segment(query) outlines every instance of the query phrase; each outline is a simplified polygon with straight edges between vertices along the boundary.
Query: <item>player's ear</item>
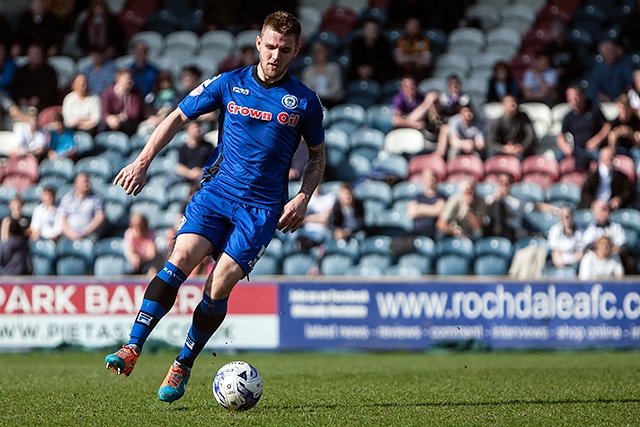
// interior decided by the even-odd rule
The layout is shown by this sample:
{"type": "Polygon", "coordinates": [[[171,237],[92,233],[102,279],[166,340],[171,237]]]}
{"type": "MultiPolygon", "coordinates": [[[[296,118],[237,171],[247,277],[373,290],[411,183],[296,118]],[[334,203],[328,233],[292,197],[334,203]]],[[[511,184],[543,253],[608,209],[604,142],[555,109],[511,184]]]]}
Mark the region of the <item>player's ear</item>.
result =
{"type": "Polygon", "coordinates": [[[256,43],[255,41],[257,51],[260,52],[260,49],[262,42],[260,35],[256,36],[256,43]]]}

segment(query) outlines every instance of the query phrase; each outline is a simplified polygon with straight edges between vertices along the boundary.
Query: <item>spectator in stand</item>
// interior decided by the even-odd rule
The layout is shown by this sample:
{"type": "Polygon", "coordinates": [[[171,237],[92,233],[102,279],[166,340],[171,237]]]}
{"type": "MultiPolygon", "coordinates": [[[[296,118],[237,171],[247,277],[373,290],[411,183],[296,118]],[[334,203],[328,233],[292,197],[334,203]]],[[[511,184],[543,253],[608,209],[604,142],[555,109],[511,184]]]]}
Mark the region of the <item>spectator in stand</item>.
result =
{"type": "Polygon", "coordinates": [[[47,187],[43,189],[40,197],[41,203],[36,206],[33,210],[29,236],[31,240],[48,239],[56,241],[62,233],[62,215],[56,204],[56,190],[52,187],[47,187]]]}
{"type": "Polygon", "coordinates": [[[447,136],[439,139],[436,153],[451,160],[459,154],[475,154],[484,158],[485,150],[485,143],[484,126],[482,122],[475,113],[471,105],[460,106],[460,112],[449,120],[447,127],[447,136]]]}
{"type": "Polygon", "coordinates": [[[70,129],[65,127],[63,115],[60,113],[55,113],[52,118],[52,122],[46,127],[49,140],[49,144],[48,158],[54,160],[60,158],[68,158],[74,161],[76,152],[76,148],[73,131],[70,129]]]}
{"type": "Polygon", "coordinates": [[[246,45],[241,47],[241,52],[237,55],[233,55],[224,59],[220,64],[219,69],[219,73],[230,71],[237,68],[254,65],[258,63],[257,52],[255,45],[251,44],[252,45],[246,45]]]}
{"type": "Polygon", "coordinates": [[[629,98],[627,94],[623,93],[616,98],[616,102],[618,109],[618,115],[615,119],[611,121],[611,129],[607,135],[607,141],[609,146],[615,149],[616,153],[630,155],[633,151],[637,151],[640,146],[640,119],[633,111],[629,102],[629,98]],[[633,150],[635,146],[636,150],[633,150]]]}
{"type": "Polygon", "coordinates": [[[578,276],[580,280],[595,280],[618,279],[624,277],[624,268],[619,256],[612,251],[612,244],[610,239],[603,235],[594,242],[594,248],[585,254],[580,262],[578,276]]]}
{"type": "Polygon", "coordinates": [[[622,48],[612,40],[602,40],[599,45],[599,52],[602,57],[602,62],[596,63],[591,71],[590,84],[591,97],[594,101],[607,102],[613,101],[618,96],[626,91],[633,84],[632,79],[632,75],[633,71],[631,62],[624,57],[622,48]]]}
{"type": "Polygon", "coordinates": [[[633,71],[632,76],[633,85],[629,89],[627,93],[630,105],[632,109],[636,114],[636,115],[640,115],[640,68],[638,68],[633,71]]]}
{"type": "Polygon", "coordinates": [[[399,92],[393,97],[392,102],[393,110],[392,123],[394,127],[405,127],[417,129],[423,132],[426,140],[432,143],[438,141],[438,136],[442,129],[443,125],[440,115],[439,95],[438,92],[433,91],[423,96],[418,90],[415,79],[411,76],[405,76],[401,81],[401,87],[399,92]]]}
{"type": "Polygon", "coordinates": [[[581,199],[578,208],[581,209],[589,208],[595,200],[600,200],[608,204],[611,210],[628,207],[631,203],[633,199],[634,191],[633,186],[626,175],[616,169],[614,164],[615,154],[614,148],[605,145],[600,151],[598,165],[597,169],[588,173],[587,177],[583,183],[581,199]]]}
{"type": "Polygon", "coordinates": [[[505,154],[517,156],[521,159],[531,154],[536,138],[532,123],[527,114],[519,110],[516,98],[512,95],[505,95],[502,101],[502,105],[504,110],[504,114],[492,122],[489,127],[487,138],[489,151],[488,155],[505,154]]]}
{"type": "Polygon", "coordinates": [[[132,69],[124,68],[117,71],[114,85],[107,88],[102,94],[101,101],[102,120],[99,129],[101,131],[112,130],[122,131],[131,136],[137,129],[142,115],[142,100],[138,91],[133,88],[134,84],[132,77],[132,69]]]}
{"type": "Polygon", "coordinates": [[[115,58],[122,55],[124,51],[125,34],[122,26],[117,17],[110,12],[104,0],[91,0],[89,8],[81,13],[77,20],[78,34],[78,44],[85,52],[89,52],[90,48],[94,46],[103,50],[108,58],[115,58]]]}
{"type": "Polygon", "coordinates": [[[154,276],[158,270],[157,262],[158,256],[157,249],[155,243],[155,234],[149,227],[147,217],[137,212],[130,215],[129,227],[124,233],[125,257],[132,267],[132,274],[144,274],[150,276],[154,276]]]}
{"type": "Polygon", "coordinates": [[[2,272],[3,276],[29,275],[33,274],[33,266],[27,238],[23,230],[18,221],[11,219],[8,224],[7,229],[8,238],[0,247],[0,267],[2,267],[2,272]]]}
{"type": "Polygon", "coordinates": [[[84,173],[78,173],[74,181],[74,190],[64,195],[60,203],[60,209],[62,216],[62,232],[63,237],[72,241],[87,238],[94,242],[94,243],[102,237],[106,223],[106,219],[104,211],[104,202],[101,197],[92,193],[91,186],[88,175],[84,173]]]}
{"type": "Polygon", "coordinates": [[[452,74],[447,77],[446,81],[447,91],[440,93],[439,103],[441,107],[440,115],[443,123],[447,123],[449,118],[459,113],[461,107],[469,104],[471,100],[469,96],[463,92],[460,79],[456,74],[452,74]]]}
{"type": "Polygon", "coordinates": [[[436,222],[436,239],[438,240],[444,236],[467,237],[475,241],[484,236],[484,230],[485,218],[488,218],[488,209],[483,198],[476,195],[472,179],[464,179],[458,183],[458,191],[448,198],[436,222]]]}
{"type": "Polygon", "coordinates": [[[112,59],[108,58],[106,53],[103,49],[96,46],[92,46],[89,51],[89,55],[92,59],[92,63],[80,70],[81,74],[87,75],[87,82],[89,94],[94,95],[101,96],[105,89],[106,89],[115,82],[115,77],[117,70],[116,64],[112,59]]]}
{"type": "Polygon", "coordinates": [[[30,107],[27,111],[27,121],[15,127],[15,131],[18,142],[17,150],[12,154],[19,156],[25,156],[29,155],[35,157],[40,162],[47,154],[49,146],[46,133],[43,129],[39,127],[38,120],[39,111],[34,107],[30,107]]]}
{"type": "Polygon", "coordinates": [[[152,91],[144,98],[145,106],[145,116],[147,117],[139,126],[137,132],[139,134],[150,135],[157,126],[178,104],[180,100],[173,84],[173,80],[170,72],[161,69],[156,78],[156,82],[152,91]]]}
{"type": "Polygon", "coordinates": [[[24,108],[33,106],[41,110],[49,106],[58,105],[57,78],[55,70],[46,63],[42,46],[33,44],[29,46],[27,55],[28,61],[25,65],[17,69],[14,76],[12,84],[12,90],[13,98],[20,107],[24,108]]]}
{"type": "Polygon", "coordinates": [[[396,64],[403,73],[413,75],[418,81],[428,77],[430,73],[432,65],[432,57],[430,43],[429,39],[423,35],[420,20],[416,17],[409,17],[404,24],[404,32],[398,39],[394,51],[394,56],[396,64]]]}
{"type": "Polygon", "coordinates": [[[552,22],[551,29],[551,34],[552,38],[544,46],[543,51],[548,55],[550,62],[550,66],[558,72],[558,93],[563,93],[570,84],[581,76],[583,69],[580,56],[574,43],[566,38],[566,29],[564,24],[560,21],[552,22]]]}
{"type": "Polygon", "coordinates": [[[197,66],[193,65],[188,65],[183,68],[181,72],[180,85],[180,90],[178,96],[178,98],[182,99],[186,96],[201,83],[202,79],[202,72],[197,66]]]}
{"type": "Polygon", "coordinates": [[[409,218],[413,219],[413,235],[426,236],[431,238],[435,238],[436,230],[436,222],[443,209],[446,202],[446,197],[438,191],[436,186],[437,180],[435,173],[432,169],[427,168],[422,171],[421,178],[421,182],[423,186],[423,192],[410,201],[407,206],[407,213],[409,218]]]}
{"type": "Polygon", "coordinates": [[[561,209],[548,203],[540,202],[531,202],[520,199],[510,194],[513,177],[506,173],[501,173],[497,175],[498,186],[494,194],[485,199],[485,203],[490,207],[491,229],[492,235],[503,236],[514,242],[530,234],[524,225],[524,220],[525,214],[537,210],[559,214],[561,209]]]}
{"type": "Polygon", "coordinates": [[[20,234],[27,236],[30,224],[30,218],[25,215],[23,211],[23,201],[18,195],[9,201],[9,209],[10,213],[9,216],[3,218],[0,224],[0,242],[6,243],[10,237],[10,232],[9,228],[11,222],[16,222],[20,229],[20,234]]]}
{"type": "Polygon", "coordinates": [[[335,195],[330,192],[322,193],[319,185],[315,190],[311,199],[307,207],[307,212],[302,226],[296,232],[294,247],[298,250],[305,252],[323,243],[326,238],[330,236],[329,223],[329,216],[334,205],[336,199],[335,195]]]}
{"type": "Polygon", "coordinates": [[[180,147],[178,151],[179,158],[174,170],[167,179],[167,189],[176,183],[187,182],[194,184],[198,183],[202,177],[204,167],[212,152],[214,147],[203,139],[203,134],[201,126],[197,121],[192,121],[187,124],[185,130],[187,137],[185,144],[180,147]]]}
{"type": "Polygon", "coordinates": [[[544,52],[537,53],[531,66],[525,72],[521,84],[523,102],[541,102],[551,106],[555,105],[558,101],[558,92],[559,82],[558,71],[551,67],[549,56],[544,52]]]}
{"type": "Polygon", "coordinates": [[[364,205],[362,201],[354,197],[353,191],[351,183],[343,183],[338,191],[337,198],[329,214],[329,225],[333,233],[334,240],[346,240],[356,236],[364,228],[365,210],[364,205]]]}
{"type": "Polygon", "coordinates": [[[636,52],[640,51],[640,27],[637,22],[640,22],[640,0],[636,0],[636,7],[632,7],[629,13],[624,15],[620,26],[619,39],[618,39],[621,45],[627,52],[636,52]]]}
{"type": "Polygon", "coordinates": [[[133,49],[134,62],[130,67],[132,72],[133,88],[139,92],[144,99],[152,90],[155,84],[157,75],[159,71],[157,67],[151,63],[148,59],[149,48],[145,41],[139,40],[134,44],[133,49]]]}
{"type": "Polygon", "coordinates": [[[62,114],[64,118],[64,124],[68,129],[88,132],[94,135],[100,122],[101,114],[100,96],[89,94],[88,80],[86,74],[78,74],[74,79],[71,86],[72,91],[65,96],[62,103],[62,114]]]}
{"type": "Polygon", "coordinates": [[[46,4],[43,0],[32,0],[29,9],[20,15],[15,33],[15,42],[11,49],[11,56],[14,57],[23,55],[31,45],[37,44],[42,47],[47,56],[53,56],[59,54],[63,38],[62,27],[55,16],[48,12],[46,4]]]}
{"type": "Polygon", "coordinates": [[[15,72],[17,68],[14,60],[9,56],[7,46],[4,44],[0,43],[0,93],[4,93],[6,95],[11,95],[11,87],[15,72]]]}
{"type": "Polygon", "coordinates": [[[571,207],[567,206],[561,208],[559,216],[560,221],[549,229],[547,237],[548,244],[551,251],[553,265],[558,268],[571,267],[577,271],[581,259],[583,255],[583,247],[582,236],[583,230],[579,229],[573,219],[573,211],[571,207]]]}
{"type": "Polygon", "coordinates": [[[359,79],[366,80],[374,80],[383,85],[388,80],[395,75],[394,62],[392,48],[387,40],[380,32],[380,28],[379,23],[374,20],[368,20],[363,23],[362,34],[355,37],[352,41],[349,47],[350,55],[351,59],[347,75],[347,80],[351,81],[359,79]]]}
{"type": "Polygon", "coordinates": [[[512,75],[508,64],[503,61],[499,61],[494,65],[491,77],[488,83],[487,98],[487,102],[501,102],[505,96],[510,95],[517,99],[519,96],[518,84],[512,75]]]}
{"type": "Polygon", "coordinates": [[[346,91],[343,82],[342,70],[339,64],[329,60],[329,49],[323,42],[315,42],[311,49],[313,62],[302,70],[302,81],[318,94],[323,104],[326,108],[330,109],[343,101],[346,95],[346,91]]]}
{"type": "Polygon", "coordinates": [[[597,152],[609,131],[611,127],[598,106],[586,98],[584,91],[579,85],[571,85],[566,92],[566,97],[571,109],[563,118],[561,131],[557,136],[557,145],[561,153],[556,157],[569,156],[574,156],[576,170],[587,170],[591,161],[597,159],[597,152]]]}

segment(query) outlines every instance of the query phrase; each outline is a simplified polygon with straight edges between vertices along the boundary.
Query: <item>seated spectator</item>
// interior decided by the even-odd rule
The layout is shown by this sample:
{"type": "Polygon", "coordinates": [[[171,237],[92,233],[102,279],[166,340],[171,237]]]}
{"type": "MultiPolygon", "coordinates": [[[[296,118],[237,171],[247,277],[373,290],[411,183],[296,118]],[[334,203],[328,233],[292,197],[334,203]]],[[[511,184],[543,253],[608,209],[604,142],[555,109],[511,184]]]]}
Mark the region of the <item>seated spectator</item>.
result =
{"type": "Polygon", "coordinates": [[[516,98],[512,95],[507,95],[503,97],[502,104],[504,110],[504,114],[490,124],[487,138],[489,151],[489,155],[504,154],[513,155],[522,158],[532,154],[533,148],[536,141],[536,137],[532,123],[527,114],[519,110],[516,98]]]}
{"type": "Polygon", "coordinates": [[[316,42],[311,49],[313,62],[302,70],[302,81],[313,90],[317,93],[324,106],[330,109],[343,101],[346,95],[346,91],[343,82],[342,69],[338,63],[329,60],[329,49],[323,42],[316,42]]]}
{"type": "Polygon", "coordinates": [[[413,219],[413,235],[426,236],[431,238],[435,238],[436,230],[436,222],[443,209],[446,202],[446,197],[438,191],[436,185],[437,181],[437,177],[432,169],[427,168],[422,171],[422,178],[423,192],[410,201],[407,206],[407,213],[409,218],[413,219]]]}
{"type": "Polygon", "coordinates": [[[72,91],[65,96],[62,103],[62,114],[64,118],[64,124],[68,129],[83,131],[95,134],[100,121],[101,113],[100,96],[89,94],[88,80],[87,76],[83,74],[78,74],[74,79],[71,86],[72,91]]]}
{"type": "Polygon", "coordinates": [[[519,199],[510,194],[513,177],[505,173],[501,173],[497,175],[498,187],[494,194],[485,199],[485,203],[490,207],[491,229],[492,235],[503,236],[514,242],[519,239],[527,236],[531,233],[524,227],[524,218],[527,213],[537,210],[559,214],[561,209],[551,204],[540,202],[531,202],[519,199]]]}
{"type": "Polygon", "coordinates": [[[51,123],[47,127],[47,132],[49,140],[49,146],[48,157],[53,160],[60,158],[68,158],[74,160],[76,152],[76,148],[73,131],[65,127],[63,117],[61,113],[55,113],[51,123]]]}
{"type": "Polygon", "coordinates": [[[488,83],[487,102],[501,102],[505,96],[510,95],[517,99],[519,96],[518,84],[512,75],[508,64],[503,61],[499,61],[494,65],[492,74],[488,83]]]}
{"type": "Polygon", "coordinates": [[[612,252],[619,255],[624,265],[626,274],[634,274],[636,269],[635,265],[635,261],[628,243],[626,231],[619,223],[610,222],[610,209],[607,203],[601,200],[595,200],[592,204],[591,209],[596,223],[591,223],[586,229],[583,234],[583,246],[588,249],[593,249],[593,245],[596,240],[603,236],[608,237],[613,245],[612,252]]]}
{"type": "Polygon", "coordinates": [[[41,203],[36,206],[33,210],[29,236],[31,240],[48,239],[56,241],[62,233],[62,217],[61,212],[56,204],[56,190],[52,187],[47,187],[43,189],[40,197],[41,203]]]}
{"type": "Polygon", "coordinates": [[[117,71],[116,76],[115,83],[104,91],[101,97],[102,120],[99,129],[102,131],[121,131],[131,135],[137,130],[142,116],[142,100],[139,93],[133,88],[132,71],[125,68],[117,71]]]}
{"type": "Polygon", "coordinates": [[[555,105],[558,101],[558,87],[559,83],[557,70],[551,67],[549,58],[547,54],[543,52],[538,52],[531,66],[525,72],[521,83],[522,93],[522,102],[541,102],[551,106],[555,105]]]}
{"type": "Polygon", "coordinates": [[[418,81],[427,78],[430,73],[432,65],[432,58],[430,41],[422,32],[420,20],[416,17],[410,17],[405,21],[403,34],[397,40],[394,52],[394,56],[396,64],[403,73],[413,75],[418,81]]]}
{"type": "Polygon", "coordinates": [[[476,195],[472,180],[464,179],[458,183],[458,191],[448,198],[436,222],[436,239],[446,236],[463,237],[467,237],[475,241],[484,236],[484,230],[485,218],[488,218],[488,209],[483,198],[476,195]]]}
{"type": "Polygon", "coordinates": [[[553,265],[558,268],[572,267],[577,271],[581,259],[583,255],[582,230],[578,228],[573,219],[573,211],[571,207],[566,206],[561,208],[559,217],[560,221],[549,229],[547,237],[548,244],[551,251],[553,265]]]}
{"type": "Polygon", "coordinates": [[[474,111],[471,105],[460,106],[460,112],[449,120],[447,127],[447,135],[439,139],[436,152],[443,157],[452,159],[460,153],[465,154],[475,154],[484,158],[485,143],[484,128],[483,124],[474,111]]]}
{"type": "Polygon", "coordinates": [[[362,230],[364,226],[365,211],[363,202],[354,197],[351,183],[343,183],[338,191],[337,198],[329,214],[329,225],[333,232],[333,238],[336,240],[346,240],[352,238],[362,230]]]}
{"type": "MultiPolygon", "coordinates": [[[[401,83],[399,92],[393,96],[392,101],[393,112],[392,123],[394,127],[407,127],[417,129],[422,129],[426,125],[422,116],[418,119],[410,118],[410,114],[425,101],[425,96],[418,91],[416,81],[413,76],[407,75],[401,79],[401,83]]],[[[435,102],[432,98],[431,103],[435,102]]],[[[436,97],[438,94],[434,92],[436,97]]]]}
{"type": "Polygon", "coordinates": [[[17,68],[14,60],[9,56],[7,46],[4,44],[0,43],[0,93],[4,93],[6,95],[10,95],[11,91],[11,87],[14,75],[17,68]]]}
{"type": "Polygon", "coordinates": [[[29,275],[33,274],[33,265],[27,237],[25,236],[24,231],[17,220],[11,218],[7,225],[7,238],[0,247],[0,267],[2,267],[2,272],[3,276],[29,275]]]}
{"type": "Polygon", "coordinates": [[[580,263],[578,276],[580,280],[595,280],[618,279],[622,278],[625,272],[619,256],[613,253],[611,240],[607,236],[603,236],[594,241],[594,249],[587,252],[583,257],[580,263]]]}
{"type": "Polygon", "coordinates": [[[257,53],[255,44],[242,46],[240,50],[240,54],[230,56],[226,58],[220,63],[218,71],[221,73],[230,71],[239,68],[254,65],[258,63],[257,53]]]}
{"type": "Polygon", "coordinates": [[[89,55],[92,59],[92,63],[86,66],[80,70],[81,74],[87,75],[88,94],[101,96],[104,91],[115,82],[115,76],[117,72],[117,68],[115,62],[107,56],[106,51],[102,48],[95,46],[90,46],[89,55]]]}
{"type": "Polygon", "coordinates": [[[10,236],[9,228],[12,221],[15,221],[20,228],[21,235],[28,236],[28,232],[30,223],[30,219],[23,213],[23,201],[18,195],[9,201],[9,205],[10,215],[3,218],[0,224],[0,242],[7,242],[10,236]]]}
{"type": "Polygon", "coordinates": [[[440,116],[443,123],[447,123],[449,118],[459,113],[461,107],[464,106],[469,105],[471,100],[469,96],[463,92],[460,78],[454,74],[450,74],[446,80],[446,86],[447,88],[445,92],[440,93],[439,103],[441,107],[440,116]]]}
{"type": "Polygon", "coordinates": [[[62,27],[55,16],[49,13],[45,0],[32,0],[29,9],[21,13],[19,17],[15,33],[15,41],[11,49],[11,56],[14,57],[24,55],[30,45],[36,44],[42,46],[43,51],[48,56],[58,55],[62,44],[63,36],[62,27]]]}
{"type": "Polygon", "coordinates": [[[558,93],[563,93],[570,84],[581,76],[583,69],[582,62],[574,42],[567,39],[565,25],[560,21],[552,22],[551,29],[551,39],[544,46],[543,51],[549,58],[551,67],[557,71],[558,75],[558,93]]]}
{"type": "Polygon", "coordinates": [[[618,115],[615,119],[611,121],[611,129],[607,135],[607,139],[608,145],[614,149],[616,153],[630,155],[634,147],[640,148],[640,118],[635,114],[630,105],[628,95],[624,93],[615,98],[618,109],[618,115]]]}
{"type": "Polygon", "coordinates": [[[628,207],[633,199],[633,187],[626,175],[616,169],[614,164],[615,152],[612,147],[607,146],[602,148],[599,153],[599,159],[597,169],[588,173],[587,177],[583,184],[580,202],[578,206],[579,209],[589,208],[595,200],[600,200],[608,204],[611,210],[628,207]]]}
{"type": "Polygon", "coordinates": [[[137,134],[150,135],[160,122],[177,106],[180,101],[177,95],[177,91],[173,85],[172,77],[169,71],[161,70],[156,77],[156,82],[152,91],[144,99],[146,112],[145,113],[146,119],[141,122],[137,130],[137,134]]]}
{"type": "Polygon", "coordinates": [[[30,107],[26,115],[27,121],[19,124],[19,126],[14,127],[18,143],[17,150],[12,154],[19,156],[25,156],[29,155],[35,157],[40,162],[47,154],[49,146],[46,133],[43,129],[39,127],[38,120],[39,111],[34,107],[30,107]]]}
{"type": "Polygon", "coordinates": [[[627,90],[632,84],[632,64],[624,57],[622,48],[611,40],[602,40],[599,45],[599,52],[602,57],[602,62],[597,62],[593,67],[591,71],[590,84],[590,99],[597,100],[603,102],[608,102],[612,101],[627,90]]]}
{"type": "Polygon", "coordinates": [[[187,137],[185,144],[178,149],[178,161],[172,174],[167,179],[167,188],[177,183],[182,182],[197,183],[201,180],[203,172],[203,168],[213,151],[214,147],[203,139],[202,129],[200,125],[197,121],[191,121],[186,126],[185,130],[187,137]]]}
{"type": "Polygon", "coordinates": [[[305,252],[323,243],[326,238],[330,235],[328,224],[329,224],[329,216],[334,205],[336,197],[331,193],[321,193],[321,185],[316,188],[307,207],[307,212],[302,225],[295,233],[295,245],[296,249],[305,252]]]}
{"type": "Polygon", "coordinates": [[[140,93],[143,99],[152,91],[159,71],[157,67],[151,63],[148,59],[149,48],[145,41],[140,40],[135,42],[133,49],[134,60],[130,67],[132,72],[131,76],[133,83],[133,88],[140,93]]]}
{"type": "Polygon", "coordinates": [[[181,99],[186,96],[201,83],[202,79],[202,72],[199,68],[194,65],[188,65],[183,68],[181,72],[178,98],[181,99]]]}
{"type": "Polygon", "coordinates": [[[58,102],[57,76],[55,71],[46,61],[42,46],[33,44],[29,46],[27,54],[28,62],[23,66],[17,69],[14,76],[12,84],[12,94],[15,101],[21,108],[35,107],[41,110],[49,106],[56,105],[58,102]]]}
{"type": "Polygon", "coordinates": [[[92,193],[88,174],[81,173],[76,176],[74,183],[74,190],[63,197],[60,203],[60,209],[62,216],[62,236],[72,241],[87,238],[94,242],[94,243],[102,237],[106,223],[106,219],[104,211],[104,203],[101,197],[92,193]]]}
{"type": "Polygon", "coordinates": [[[96,46],[103,50],[108,58],[114,58],[121,56],[124,52],[125,33],[117,17],[110,12],[104,0],[91,0],[89,8],[79,15],[77,24],[78,30],[78,44],[85,52],[89,51],[91,46],[96,46]]]}
{"type": "Polygon", "coordinates": [[[629,89],[627,93],[629,101],[630,106],[636,115],[640,115],[640,68],[638,68],[633,71],[632,77],[633,85],[629,89]]]}
{"type": "Polygon", "coordinates": [[[155,243],[155,234],[149,227],[147,217],[137,212],[130,215],[129,227],[124,233],[124,238],[125,254],[126,258],[131,265],[133,274],[145,274],[151,276],[155,275],[158,271],[157,262],[158,256],[155,243]]]}
{"type": "Polygon", "coordinates": [[[609,131],[611,127],[598,106],[587,99],[583,90],[579,85],[571,85],[566,92],[566,97],[571,109],[563,118],[561,131],[557,136],[557,144],[562,156],[574,156],[576,170],[587,170],[591,161],[597,159],[597,152],[609,131]],[[568,134],[572,136],[567,140],[568,134]]]}
{"type": "Polygon", "coordinates": [[[366,80],[374,80],[381,84],[383,84],[393,76],[395,75],[394,60],[392,52],[392,48],[386,38],[381,34],[379,23],[374,20],[368,20],[363,23],[361,35],[357,35],[351,42],[349,49],[351,59],[347,75],[347,81],[351,81],[359,79],[366,80]]]}

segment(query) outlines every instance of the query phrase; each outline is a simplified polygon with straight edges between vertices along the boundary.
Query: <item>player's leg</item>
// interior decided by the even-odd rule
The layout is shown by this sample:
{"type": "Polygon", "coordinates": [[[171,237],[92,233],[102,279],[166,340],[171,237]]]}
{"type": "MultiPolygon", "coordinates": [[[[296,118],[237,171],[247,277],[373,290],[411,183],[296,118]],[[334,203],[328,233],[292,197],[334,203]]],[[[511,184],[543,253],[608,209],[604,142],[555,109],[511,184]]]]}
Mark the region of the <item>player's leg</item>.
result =
{"type": "Polygon", "coordinates": [[[105,357],[106,368],[127,377],[132,371],[144,344],[149,335],[163,316],[170,310],[175,302],[179,288],[191,271],[203,258],[211,253],[212,247],[208,239],[196,234],[180,234],[176,239],[176,243],[173,251],[163,269],[152,279],[147,288],[130,334],[129,342],[116,352],[105,357]]]}
{"type": "Polygon", "coordinates": [[[246,275],[244,271],[228,254],[224,253],[219,257],[213,270],[208,277],[206,283],[202,301],[194,310],[192,323],[187,335],[184,347],[177,359],[172,365],[164,381],[157,392],[160,400],[171,402],[182,397],[189,379],[191,369],[196,358],[209,340],[222,323],[226,315],[228,298],[235,284],[246,275]]]}

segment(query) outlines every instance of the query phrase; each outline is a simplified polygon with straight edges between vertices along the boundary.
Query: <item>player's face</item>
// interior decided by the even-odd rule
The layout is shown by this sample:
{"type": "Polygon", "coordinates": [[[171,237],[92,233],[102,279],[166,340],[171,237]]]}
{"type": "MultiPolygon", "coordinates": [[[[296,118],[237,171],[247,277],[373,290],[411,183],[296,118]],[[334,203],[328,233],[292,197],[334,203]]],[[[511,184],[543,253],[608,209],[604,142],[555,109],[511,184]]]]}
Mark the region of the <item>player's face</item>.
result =
{"type": "Polygon", "coordinates": [[[291,61],[297,53],[299,48],[294,35],[283,35],[269,28],[265,28],[261,36],[257,38],[256,43],[260,59],[258,67],[258,75],[265,81],[270,83],[279,80],[287,70],[291,61]]]}

